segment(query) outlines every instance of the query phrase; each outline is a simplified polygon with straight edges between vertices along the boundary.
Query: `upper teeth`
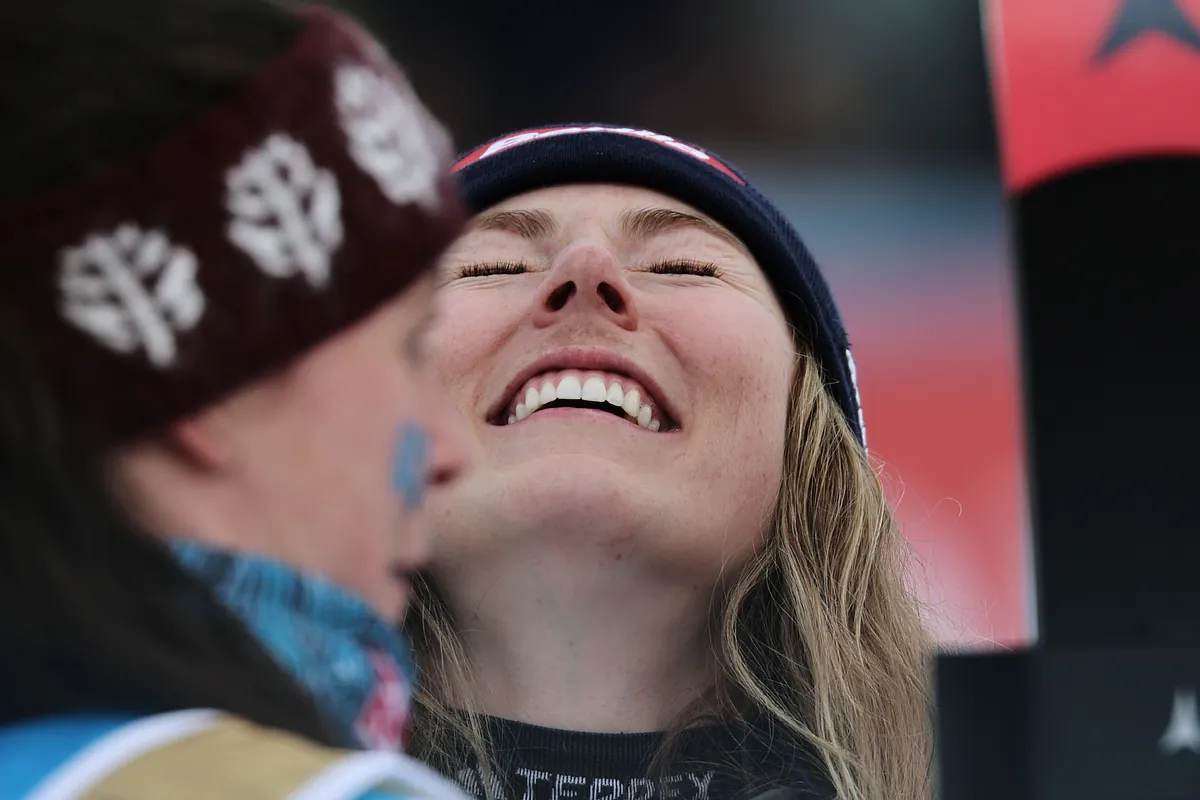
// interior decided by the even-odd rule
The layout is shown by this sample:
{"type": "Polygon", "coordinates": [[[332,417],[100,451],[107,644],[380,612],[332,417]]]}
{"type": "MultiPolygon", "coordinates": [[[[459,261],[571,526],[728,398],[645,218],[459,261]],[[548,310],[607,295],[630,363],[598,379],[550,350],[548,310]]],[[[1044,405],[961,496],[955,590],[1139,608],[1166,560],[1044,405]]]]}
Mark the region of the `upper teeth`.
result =
{"type": "Polygon", "coordinates": [[[604,403],[624,410],[627,419],[651,431],[659,431],[663,424],[652,404],[642,402],[642,392],[637,388],[631,387],[626,391],[619,378],[593,374],[584,376],[573,373],[566,373],[555,376],[547,376],[528,385],[518,397],[519,401],[508,417],[509,424],[523,420],[541,408],[557,400],[581,400],[598,403],[604,403]]]}

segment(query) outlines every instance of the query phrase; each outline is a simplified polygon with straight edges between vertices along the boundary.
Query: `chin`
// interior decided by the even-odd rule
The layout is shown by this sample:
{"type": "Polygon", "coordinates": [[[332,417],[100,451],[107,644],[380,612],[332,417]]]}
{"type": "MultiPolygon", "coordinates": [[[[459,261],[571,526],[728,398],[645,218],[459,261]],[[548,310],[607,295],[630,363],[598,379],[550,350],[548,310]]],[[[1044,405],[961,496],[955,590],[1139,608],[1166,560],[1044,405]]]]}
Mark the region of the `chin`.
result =
{"type": "Polygon", "coordinates": [[[572,454],[541,457],[502,467],[487,465],[476,468],[454,488],[439,496],[431,514],[437,528],[436,571],[463,569],[473,573],[495,569],[504,563],[554,563],[566,575],[589,573],[606,564],[623,571],[650,572],[665,580],[710,581],[720,572],[743,561],[756,545],[763,514],[736,508],[735,494],[728,491],[697,493],[677,470],[631,469],[629,465],[598,456],[572,454]]]}
{"type": "Polygon", "coordinates": [[[547,520],[558,518],[571,521],[575,527],[591,527],[583,521],[591,520],[605,527],[637,526],[644,521],[646,509],[662,503],[666,489],[663,479],[655,474],[632,470],[627,466],[601,457],[574,454],[544,457],[520,466],[505,468],[502,483],[512,505],[510,513],[520,516],[529,514],[547,520]]]}
{"type": "Polygon", "coordinates": [[[652,471],[636,471],[604,458],[575,454],[559,456],[548,456],[500,468],[477,468],[449,491],[441,492],[430,510],[438,538],[436,558],[479,556],[486,553],[496,553],[521,541],[540,548],[540,543],[559,544],[638,538],[633,532],[660,528],[671,516],[671,490],[677,483],[652,471]]]}
{"type": "MultiPolygon", "coordinates": [[[[537,416],[523,424],[531,425],[528,431],[506,432],[506,428],[491,429],[491,436],[485,438],[487,455],[485,467],[507,470],[531,467],[543,470],[563,468],[581,470],[616,468],[627,471],[656,473],[670,469],[684,454],[685,439],[677,433],[651,433],[623,421],[587,425],[571,424],[557,417],[540,421],[537,416]]],[[[605,415],[602,419],[615,419],[605,415]]]]}

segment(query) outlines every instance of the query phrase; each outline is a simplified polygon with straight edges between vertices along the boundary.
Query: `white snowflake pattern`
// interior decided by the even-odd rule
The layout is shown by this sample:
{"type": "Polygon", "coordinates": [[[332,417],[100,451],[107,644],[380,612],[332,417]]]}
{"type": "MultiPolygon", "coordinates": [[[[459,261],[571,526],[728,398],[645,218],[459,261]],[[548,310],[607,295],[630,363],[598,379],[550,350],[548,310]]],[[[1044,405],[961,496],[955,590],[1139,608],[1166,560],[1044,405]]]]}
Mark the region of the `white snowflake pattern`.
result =
{"type": "Polygon", "coordinates": [[[359,167],[376,181],[387,198],[397,204],[416,203],[430,212],[436,212],[440,205],[438,182],[441,172],[435,143],[431,139],[431,123],[415,98],[402,92],[394,83],[372,69],[357,65],[340,68],[335,79],[336,103],[349,144],[349,152],[359,167]]]}
{"type": "Polygon", "coordinates": [[[173,244],[162,230],[143,230],[135,224],[124,224],[108,235],[93,234],[81,245],[60,251],[60,270],[61,312],[64,318],[114,352],[130,354],[143,349],[149,362],[161,369],[176,362],[178,352],[176,333],[194,328],[205,311],[205,298],[197,283],[198,260],[188,248],[173,244]]]}
{"type": "Polygon", "coordinates": [[[278,133],[272,135],[259,147],[247,153],[241,162],[229,171],[227,206],[233,217],[228,229],[228,238],[250,256],[264,273],[277,278],[288,278],[302,273],[314,288],[327,285],[331,273],[333,257],[342,242],[344,233],[341,215],[341,194],[336,178],[331,171],[316,167],[308,149],[288,134],[278,133]]]}

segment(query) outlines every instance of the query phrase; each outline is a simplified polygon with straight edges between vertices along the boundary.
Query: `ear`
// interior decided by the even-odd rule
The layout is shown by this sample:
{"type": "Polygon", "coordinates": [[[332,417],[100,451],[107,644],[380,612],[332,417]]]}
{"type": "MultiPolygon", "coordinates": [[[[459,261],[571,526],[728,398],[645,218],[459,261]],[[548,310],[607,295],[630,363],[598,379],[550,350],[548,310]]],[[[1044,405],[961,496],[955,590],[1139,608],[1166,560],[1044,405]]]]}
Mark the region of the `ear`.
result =
{"type": "Polygon", "coordinates": [[[203,412],[197,416],[172,424],[167,433],[167,439],[172,449],[193,468],[205,472],[216,472],[228,469],[233,462],[235,449],[231,437],[219,414],[208,412],[203,412]]]}

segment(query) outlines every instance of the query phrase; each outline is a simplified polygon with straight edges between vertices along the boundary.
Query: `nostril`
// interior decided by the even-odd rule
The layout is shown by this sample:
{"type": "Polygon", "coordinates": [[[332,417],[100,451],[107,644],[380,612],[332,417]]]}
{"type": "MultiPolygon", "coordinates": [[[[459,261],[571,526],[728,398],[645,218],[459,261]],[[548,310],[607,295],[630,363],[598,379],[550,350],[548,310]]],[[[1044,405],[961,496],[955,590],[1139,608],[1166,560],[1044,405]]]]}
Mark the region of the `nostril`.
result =
{"type": "Polygon", "coordinates": [[[452,483],[458,479],[464,471],[460,466],[438,466],[433,469],[429,475],[427,480],[431,488],[443,487],[452,483]]]}
{"type": "Polygon", "coordinates": [[[562,309],[573,294],[575,290],[575,285],[573,281],[568,281],[551,292],[547,299],[547,306],[552,311],[558,311],[562,309]]]}
{"type": "Polygon", "coordinates": [[[607,282],[601,282],[597,288],[599,294],[607,306],[615,313],[624,313],[626,304],[622,294],[615,288],[607,282]]]}

